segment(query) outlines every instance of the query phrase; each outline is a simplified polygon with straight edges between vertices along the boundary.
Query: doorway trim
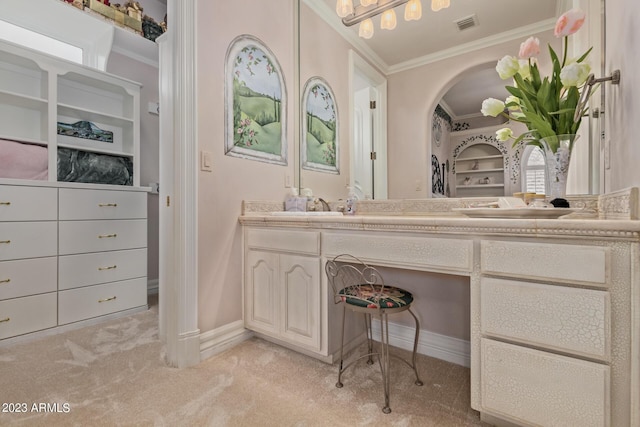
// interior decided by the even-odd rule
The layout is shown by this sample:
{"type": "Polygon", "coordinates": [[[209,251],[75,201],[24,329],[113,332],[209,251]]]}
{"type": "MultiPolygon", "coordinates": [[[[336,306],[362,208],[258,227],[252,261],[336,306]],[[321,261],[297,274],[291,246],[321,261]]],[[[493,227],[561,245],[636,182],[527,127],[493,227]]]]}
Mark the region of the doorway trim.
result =
{"type": "Polygon", "coordinates": [[[166,159],[173,162],[172,172],[169,177],[173,194],[166,194],[170,199],[173,220],[169,229],[160,230],[161,233],[171,233],[172,248],[166,248],[165,257],[160,263],[169,263],[170,276],[160,286],[160,309],[166,311],[159,317],[166,323],[159,328],[164,332],[166,347],[166,362],[171,366],[182,368],[200,363],[200,332],[198,328],[198,226],[197,208],[198,204],[198,160],[197,122],[196,35],[197,31],[196,2],[167,0],[168,16],[172,17],[172,28],[168,33],[173,51],[171,88],[172,108],[167,119],[173,124],[168,143],[173,145],[173,159],[166,159]]]}
{"type": "Polygon", "coordinates": [[[350,139],[349,154],[350,169],[349,186],[354,186],[354,146],[354,115],[356,86],[355,81],[356,73],[363,75],[372,83],[376,93],[376,108],[374,112],[373,148],[377,155],[376,166],[374,170],[374,193],[376,199],[388,199],[387,170],[387,78],[354,51],[349,49],[349,129],[350,139]]]}

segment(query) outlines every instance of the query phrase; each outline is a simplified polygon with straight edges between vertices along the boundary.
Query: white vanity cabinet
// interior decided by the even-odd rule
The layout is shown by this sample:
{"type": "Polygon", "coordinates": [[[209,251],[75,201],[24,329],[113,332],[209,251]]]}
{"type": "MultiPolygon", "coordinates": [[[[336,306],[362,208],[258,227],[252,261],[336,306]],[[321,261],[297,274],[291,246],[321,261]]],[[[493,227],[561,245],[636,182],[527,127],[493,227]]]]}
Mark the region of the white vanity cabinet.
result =
{"type": "Polygon", "coordinates": [[[612,322],[610,273],[612,268],[611,247],[576,244],[561,244],[483,240],[481,244],[480,310],[481,316],[481,348],[480,352],[482,409],[490,413],[523,425],[611,426],[611,420],[612,322]]]}
{"type": "MultiPolygon", "coordinates": [[[[245,233],[245,320],[247,327],[284,340],[282,333],[284,299],[283,258],[297,256],[325,261],[340,253],[349,253],[373,265],[469,277],[470,290],[470,404],[488,424],[530,426],[557,426],[640,427],[640,220],[619,219],[618,211],[637,200],[631,191],[600,196],[599,206],[612,206],[616,219],[589,220],[505,219],[395,215],[364,215],[324,218],[288,218],[251,214],[240,217],[245,233]],[[316,232],[321,234],[321,245],[316,250],[316,232]]],[[[315,307],[308,307],[307,316],[315,316],[314,308],[320,310],[321,348],[308,355],[332,363],[332,353],[339,347],[341,313],[336,311],[323,276],[321,298],[315,307]]],[[[417,305],[424,301],[417,290],[417,305]]]]}
{"type": "Polygon", "coordinates": [[[244,287],[244,309],[245,327],[280,341],[312,351],[319,351],[320,347],[321,326],[320,319],[321,284],[319,250],[320,237],[318,232],[302,232],[296,231],[249,228],[245,230],[244,287]]]}

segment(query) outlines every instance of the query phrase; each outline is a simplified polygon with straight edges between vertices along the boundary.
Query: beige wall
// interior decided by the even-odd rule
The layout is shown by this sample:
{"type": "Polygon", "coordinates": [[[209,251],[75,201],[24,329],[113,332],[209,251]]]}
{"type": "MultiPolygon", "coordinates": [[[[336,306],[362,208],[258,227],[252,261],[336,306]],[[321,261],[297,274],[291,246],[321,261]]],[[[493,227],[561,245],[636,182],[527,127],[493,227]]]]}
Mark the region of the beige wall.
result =
{"type": "MultiPolygon", "coordinates": [[[[500,58],[507,54],[516,55],[523,39],[500,44],[398,73],[388,76],[388,154],[389,198],[395,199],[428,197],[430,186],[423,185],[421,191],[416,191],[416,186],[412,184],[417,181],[426,183],[431,170],[428,149],[431,139],[431,116],[438,102],[446,92],[450,88],[467,73],[479,68],[486,68],[487,64],[494,66],[500,58]]],[[[557,49],[558,43],[551,31],[536,34],[543,47],[550,43],[557,49]]]]}
{"type": "Polygon", "coordinates": [[[610,169],[605,171],[605,188],[607,192],[640,185],[640,169],[637,165],[640,161],[640,144],[638,138],[640,131],[640,80],[637,73],[640,68],[640,58],[637,53],[640,45],[640,29],[637,24],[640,17],[640,3],[636,0],[611,0],[606,2],[606,74],[608,75],[615,69],[621,69],[621,83],[617,86],[606,83],[605,125],[607,138],[610,145],[610,169]]]}
{"type": "Polygon", "coordinates": [[[238,222],[242,200],[285,200],[285,174],[294,175],[294,142],[293,113],[294,53],[293,2],[289,0],[270,0],[266,2],[251,0],[234,0],[233,2],[199,1],[197,11],[197,45],[198,133],[199,149],[212,152],[213,172],[199,172],[198,207],[198,267],[198,326],[203,333],[242,318],[242,253],[241,228],[238,222]],[[227,156],[224,151],[225,121],[225,58],[227,49],[234,38],[243,34],[249,34],[261,40],[275,55],[283,72],[287,95],[287,120],[288,166],[281,166],[227,156]]]}
{"type": "MultiPolygon", "coordinates": [[[[112,52],[107,63],[107,72],[141,83],[140,105],[141,109],[140,118],[140,185],[145,186],[159,181],[159,116],[148,112],[148,102],[158,103],[158,68],[154,67],[114,52],[112,52]]],[[[148,280],[158,280],[158,194],[148,194],[148,280]]]]}

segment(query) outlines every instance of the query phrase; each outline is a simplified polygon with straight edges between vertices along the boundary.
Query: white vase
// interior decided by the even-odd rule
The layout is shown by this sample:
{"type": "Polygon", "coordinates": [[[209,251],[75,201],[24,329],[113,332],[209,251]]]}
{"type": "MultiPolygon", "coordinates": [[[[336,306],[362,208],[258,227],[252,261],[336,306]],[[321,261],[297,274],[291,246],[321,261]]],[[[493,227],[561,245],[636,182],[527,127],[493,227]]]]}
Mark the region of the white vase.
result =
{"type": "Polygon", "coordinates": [[[546,176],[549,192],[548,199],[552,200],[560,198],[564,199],[566,195],[566,187],[571,155],[574,143],[577,138],[576,134],[569,134],[565,135],[560,135],[539,139],[545,156],[546,176]]]}

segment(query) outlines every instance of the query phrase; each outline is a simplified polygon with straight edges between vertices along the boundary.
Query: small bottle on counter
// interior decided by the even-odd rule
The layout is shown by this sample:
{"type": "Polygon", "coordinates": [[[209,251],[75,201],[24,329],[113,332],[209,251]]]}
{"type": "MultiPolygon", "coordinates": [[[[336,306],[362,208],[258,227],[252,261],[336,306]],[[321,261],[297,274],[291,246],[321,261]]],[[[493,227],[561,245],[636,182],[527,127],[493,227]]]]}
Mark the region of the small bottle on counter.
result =
{"type": "Polygon", "coordinates": [[[354,215],[356,211],[356,204],[358,199],[352,187],[348,187],[348,196],[345,203],[345,209],[344,213],[347,215],[354,215]]]}

